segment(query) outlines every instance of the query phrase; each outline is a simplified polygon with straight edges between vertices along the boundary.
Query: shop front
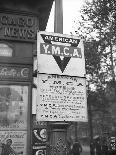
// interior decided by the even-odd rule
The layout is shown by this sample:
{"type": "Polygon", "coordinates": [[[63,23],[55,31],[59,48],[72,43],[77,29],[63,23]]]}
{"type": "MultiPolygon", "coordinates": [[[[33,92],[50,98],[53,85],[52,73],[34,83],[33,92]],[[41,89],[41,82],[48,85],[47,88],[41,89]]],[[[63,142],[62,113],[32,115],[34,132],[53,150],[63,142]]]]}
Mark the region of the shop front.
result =
{"type": "MultiPolygon", "coordinates": [[[[36,40],[37,30],[42,29],[40,30],[45,30],[50,9],[53,1],[49,0],[50,3],[46,5],[46,4],[35,1],[17,1],[13,0],[12,2],[5,0],[0,3],[1,7],[0,10],[0,152],[3,151],[8,153],[6,154],[16,154],[23,155],[38,154],[32,150],[32,143],[34,135],[33,134],[33,124],[32,101],[33,97],[32,93],[33,87],[33,54],[36,50],[36,40]],[[44,13],[43,7],[47,7],[44,13]],[[40,8],[40,14],[38,13],[40,8]],[[40,25],[39,21],[42,21],[40,25]]],[[[37,125],[36,128],[39,132],[39,125],[37,125]]],[[[42,134],[44,131],[42,129],[42,134]]],[[[36,142],[35,145],[36,148],[36,142]]]]}

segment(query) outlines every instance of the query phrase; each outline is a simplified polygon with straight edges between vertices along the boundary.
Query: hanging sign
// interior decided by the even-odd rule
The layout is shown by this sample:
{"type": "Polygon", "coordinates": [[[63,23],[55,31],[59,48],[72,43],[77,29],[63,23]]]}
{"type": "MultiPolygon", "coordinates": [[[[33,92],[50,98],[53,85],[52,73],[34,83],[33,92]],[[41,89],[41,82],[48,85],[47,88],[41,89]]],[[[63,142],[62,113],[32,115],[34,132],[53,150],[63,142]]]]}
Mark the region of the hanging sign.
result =
{"type": "Polygon", "coordinates": [[[38,84],[37,109],[36,116],[38,121],[79,121],[86,122],[87,120],[87,110],[86,91],[86,87],[85,78],[71,77],[68,76],[54,75],[38,74],[38,84]]]}
{"type": "Polygon", "coordinates": [[[53,74],[64,75],[76,76],[85,77],[85,67],[84,50],[83,41],[80,39],[74,36],[64,35],[65,34],[52,33],[48,33],[40,31],[40,32],[37,33],[37,50],[38,68],[38,72],[41,73],[53,74]]]}

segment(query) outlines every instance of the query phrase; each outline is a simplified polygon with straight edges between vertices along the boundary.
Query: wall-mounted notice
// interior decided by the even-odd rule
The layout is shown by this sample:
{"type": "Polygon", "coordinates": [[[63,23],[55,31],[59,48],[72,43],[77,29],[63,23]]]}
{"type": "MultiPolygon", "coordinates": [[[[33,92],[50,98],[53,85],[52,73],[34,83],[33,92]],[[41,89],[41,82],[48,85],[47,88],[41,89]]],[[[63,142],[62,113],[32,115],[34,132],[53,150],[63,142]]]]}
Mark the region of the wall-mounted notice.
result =
{"type": "Polygon", "coordinates": [[[27,132],[25,131],[0,131],[0,143],[1,143],[4,154],[19,155],[26,155],[27,141],[27,132]]]}
{"type": "Polygon", "coordinates": [[[66,35],[57,33],[49,33],[40,31],[37,35],[37,51],[38,69],[39,73],[53,74],[64,75],[74,76],[85,77],[85,66],[84,49],[83,40],[78,38],[75,36],[66,35]]]}
{"type": "Polygon", "coordinates": [[[79,121],[86,122],[87,120],[87,110],[86,91],[86,82],[85,78],[72,77],[66,76],[54,75],[38,74],[38,83],[37,106],[37,110],[36,114],[38,122],[39,121],[79,121]]]}

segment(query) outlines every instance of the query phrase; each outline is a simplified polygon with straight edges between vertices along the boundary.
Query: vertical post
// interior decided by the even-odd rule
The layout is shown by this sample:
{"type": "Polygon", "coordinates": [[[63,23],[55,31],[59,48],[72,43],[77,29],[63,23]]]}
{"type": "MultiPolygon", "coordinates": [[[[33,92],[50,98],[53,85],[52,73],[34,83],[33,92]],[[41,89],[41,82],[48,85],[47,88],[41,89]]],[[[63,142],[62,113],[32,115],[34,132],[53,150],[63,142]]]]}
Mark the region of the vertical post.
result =
{"type": "Polygon", "coordinates": [[[91,104],[91,100],[88,104],[89,112],[89,120],[90,134],[90,154],[93,155],[95,154],[94,149],[93,136],[93,130],[92,119],[92,115],[91,104]]]}
{"type": "Polygon", "coordinates": [[[55,0],[55,15],[54,19],[55,17],[54,22],[54,32],[59,33],[63,33],[63,5],[62,0],[55,0]]]}
{"type": "MultiPolygon", "coordinates": [[[[67,129],[68,123],[64,122],[49,122],[50,135],[50,139],[49,140],[50,146],[49,155],[66,155],[66,143],[67,129]]],[[[54,23],[55,21],[54,26],[54,32],[59,33],[63,33],[63,9],[62,0],[55,0],[55,16],[54,23]]]]}
{"type": "Polygon", "coordinates": [[[92,143],[93,141],[93,132],[92,119],[92,115],[91,106],[91,102],[88,103],[89,111],[89,118],[90,130],[90,139],[92,143]]]}
{"type": "Polygon", "coordinates": [[[88,100],[87,98],[88,107],[89,121],[90,137],[90,154],[93,155],[95,154],[94,149],[94,147],[93,144],[94,146],[93,141],[93,131],[92,118],[92,113],[91,104],[91,100],[89,100],[89,82],[88,85],[88,100]]]}

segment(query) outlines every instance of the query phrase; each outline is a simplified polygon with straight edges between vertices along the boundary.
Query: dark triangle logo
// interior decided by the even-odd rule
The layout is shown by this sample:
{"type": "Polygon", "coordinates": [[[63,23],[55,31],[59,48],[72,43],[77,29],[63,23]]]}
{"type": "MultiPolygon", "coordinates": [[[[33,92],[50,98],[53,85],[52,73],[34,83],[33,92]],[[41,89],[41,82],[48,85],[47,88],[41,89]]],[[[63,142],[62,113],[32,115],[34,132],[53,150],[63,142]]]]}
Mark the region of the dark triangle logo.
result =
{"type": "Polygon", "coordinates": [[[65,57],[63,58],[65,59],[61,60],[60,56],[53,55],[54,58],[62,72],[63,73],[67,65],[71,58],[72,57],[65,57]]]}

